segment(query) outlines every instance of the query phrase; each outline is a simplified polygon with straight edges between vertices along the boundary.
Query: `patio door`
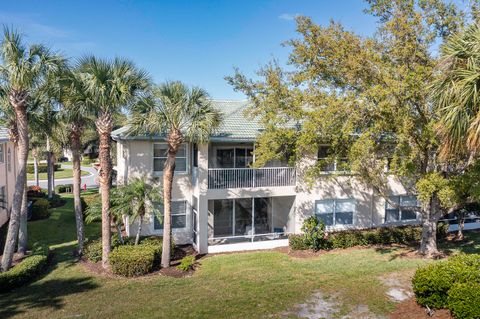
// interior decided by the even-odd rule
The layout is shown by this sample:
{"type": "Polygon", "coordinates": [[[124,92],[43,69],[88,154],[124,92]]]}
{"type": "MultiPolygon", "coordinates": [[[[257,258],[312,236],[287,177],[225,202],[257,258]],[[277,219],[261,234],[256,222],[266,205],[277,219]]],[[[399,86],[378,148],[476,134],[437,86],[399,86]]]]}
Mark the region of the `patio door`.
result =
{"type": "Polygon", "coordinates": [[[216,158],[217,164],[216,162],[218,168],[248,168],[253,162],[253,147],[233,147],[229,148],[216,148],[216,158]]]}

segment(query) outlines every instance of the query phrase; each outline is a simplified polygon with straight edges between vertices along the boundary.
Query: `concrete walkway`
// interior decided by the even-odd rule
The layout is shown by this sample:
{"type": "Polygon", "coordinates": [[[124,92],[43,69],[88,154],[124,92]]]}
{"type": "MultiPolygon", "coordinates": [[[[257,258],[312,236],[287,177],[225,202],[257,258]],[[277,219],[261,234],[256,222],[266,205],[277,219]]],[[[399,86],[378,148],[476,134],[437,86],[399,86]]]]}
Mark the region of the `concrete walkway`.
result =
{"type": "MultiPolygon", "coordinates": [[[[81,183],[82,189],[85,183],[88,188],[93,188],[98,187],[98,173],[96,169],[92,167],[88,166],[81,166],[81,170],[89,172],[89,175],[81,176],[81,183]]],[[[64,178],[60,179],[55,179],[55,185],[72,184],[73,182],[73,178],[64,178]]],[[[42,188],[47,188],[47,180],[40,180],[38,185],[42,188]]],[[[73,169],[72,165],[66,165],[62,164],[62,168],[69,169],[73,169]]],[[[35,185],[35,181],[33,180],[27,182],[28,186],[35,185]]]]}

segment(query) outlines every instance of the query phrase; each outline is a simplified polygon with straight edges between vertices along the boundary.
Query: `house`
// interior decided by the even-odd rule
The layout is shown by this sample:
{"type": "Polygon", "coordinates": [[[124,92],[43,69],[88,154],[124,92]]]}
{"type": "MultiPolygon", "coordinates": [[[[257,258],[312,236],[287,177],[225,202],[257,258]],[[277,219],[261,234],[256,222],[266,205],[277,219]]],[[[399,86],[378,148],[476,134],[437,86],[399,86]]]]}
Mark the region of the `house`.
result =
{"type": "MultiPolygon", "coordinates": [[[[408,195],[402,184],[393,177],[388,181],[391,200],[399,205],[391,205],[371,187],[361,182],[351,174],[332,174],[339,165],[331,165],[325,168],[325,177],[318,178],[313,185],[307,185],[303,176],[303,165],[323,157],[327,151],[322,146],[317,154],[306,154],[303,162],[296,167],[290,167],[281,161],[273,162],[262,168],[251,168],[250,164],[255,161],[254,153],[255,141],[262,129],[258,121],[246,117],[244,111],[248,105],[248,101],[212,101],[213,105],[225,115],[222,126],[206,145],[184,144],[177,155],[172,198],[172,232],[176,243],[182,244],[191,243],[201,253],[206,253],[271,248],[288,245],[287,234],[300,233],[304,218],[314,214],[325,222],[328,231],[418,223],[420,215],[414,210],[417,205],[415,196],[408,195]]],[[[162,136],[128,136],[126,126],[113,132],[112,137],[117,143],[117,185],[127,183],[130,177],[149,176],[155,182],[161,183],[163,166],[166,159],[166,145],[162,136]]],[[[162,235],[163,229],[162,219],[150,213],[143,235],[162,235]]],[[[138,225],[127,223],[127,235],[134,235],[138,225]]]]}
{"type": "Polygon", "coordinates": [[[17,171],[16,151],[13,143],[9,137],[8,129],[0,126],[0,227],[2,227],[8,220],[13,198],[15,183],[16,169],[17,171]]]}

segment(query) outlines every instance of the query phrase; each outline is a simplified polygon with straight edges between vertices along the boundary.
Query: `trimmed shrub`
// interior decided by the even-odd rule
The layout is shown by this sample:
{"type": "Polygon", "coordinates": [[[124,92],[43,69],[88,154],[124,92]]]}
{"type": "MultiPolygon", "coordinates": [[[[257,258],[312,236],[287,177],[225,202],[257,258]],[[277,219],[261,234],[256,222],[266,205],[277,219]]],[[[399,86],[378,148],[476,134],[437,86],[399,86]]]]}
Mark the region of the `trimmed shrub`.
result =
{"type": "Polygon", "coordinates": [[[63,206],[66,202],[61,196],[57,194],[53,194],[52,198],[48,200],[50,204],[50,208],[54,208],[63,206]]]}
{"type": "Polygon", "coordinates": [[[101,240],[92,240],[85,243],[84,250],[83,254],[85,258],[94,263],[95,263],[99,262],[102,258],[102,244],[101,240]]]}
{"type": "Polygon", "coordinates": [[[40,186],[29,186],[27,190],[27,197],[30,198],[40,198],[45,197],[45,193],[40,186]]]}
{"type": "Polygon", "coordinates": [[[44,271],[47,265],[48,257],[48,248],[44,248],[33,255],[29,256],[24,259],[18,264],[9,270],[0,274],[0,292],[6,292],[23,285],[31,281],[41,273],[44,271]]]}
{"type": "MultiPolygon", "coordinates": [[[[45,164],[38,164],[38,173],[47,173],[47,165],[45,164]]],[[[34,174],[34,164],[27,164],[27,173],[30,174],[34,174]]],[[[54,167],[54,171],[58,171],[60,169],[61,165],[62,164],[54,164],[53,167],[54,167]]]]}
{"type": "Polygon", "coordinates": [[[427,265],[418,269],[415,274],[412,280],[413,288],[417,301],[420,305],[436,308],[446,308],[448,305],[448,294],[453,285],[457,283],[480,283],[480,255],[465,255],[452,256],[449,260],[427,265]]]}
{"type": "Polygon", "coordinates": [[[181,259],[180,264],[176,267],[179,269],[183,271],[188,271],[194,268],[194,263],[195,265],[196,260],[195,256],[189,255],[191,256],[187,256],[181,259]]]}
{"type": "Polygon", "coordinates": [[[448,292],[448,297],[447,301],[449,309],[456,319],[465,319],[480,318],[480,283],[464,283],[458,284],[457,282],[448,292]]]}
{"type": "Polygon", "coordinates": [[[144,275],[154,270],[154,265],[159,252],[161,253],[161,246],[159,250],[157,245],[152,245],[149,244],[145,245],[123,245],[117,247],[110,253],[109,260],[111,267],[113,273],[121,276],[130,277],[144,275]]]}
{"type": "Polygon", "coordinates": [[[314,215],[304,220],[302,227],[302,232],[303,230],[305,244],[310,248],[316,251],[327,247],[327,243],[325,239],[325,227],[324,223],[318,220],[314,215]]]}
{"type": "Polygon", "coordinates": [[[55,186],[55,192],[58,193],[62,193],[73,192],[73,184],[65,184],[63,185],[59,185],[55,186]]]}
{"type": "Polygon", "coordinates": [[[32,205],[32,215],[31,220],[36,220],[48,218],[50,215],[49,209],[50,205],[50,202],[46,199],[41,198],[36,200],[35,200],[32,205]]]}
{"type": "Polygon", "coordinates": [[[293,234],[288,236],[289,242],[289,247],[293,250],[308,250],[309,248],[310,247],[306,244],[304,239],[305,239],[303,235],[299,235],[293,234]]]}

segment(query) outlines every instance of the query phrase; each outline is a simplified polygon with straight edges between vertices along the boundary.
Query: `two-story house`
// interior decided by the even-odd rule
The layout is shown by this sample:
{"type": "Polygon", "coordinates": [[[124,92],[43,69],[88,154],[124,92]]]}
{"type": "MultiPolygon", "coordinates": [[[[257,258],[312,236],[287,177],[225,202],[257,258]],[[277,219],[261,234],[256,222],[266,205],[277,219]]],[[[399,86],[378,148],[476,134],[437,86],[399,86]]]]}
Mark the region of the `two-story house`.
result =
{"type": "MultiPolygon", "coordinates": [[[[407,194],[405,188],[392,176],[389,185],[391,200],[399,204],[394,206],[389,205],[385,199],[374,192],[373,188],[361,182],[352,175],[331,174],[338,165],[331,165],[325,168],[325,177],[320,177],[313,185],[305,183],[302,177],[302,165],[291,167],[280,161],[268,163],[267,167],[253,168],[255,141],[262,129],[259,122],[246,117],[244,111],[248,105],[248,101],[212,101],[213,105],[223,113],[224,119],[221,127],[208,144],[198,145],[185,143],[177,155],[173,189],[172,220],[174,241],[180,244],[191,243],[201,253],[206,253],[271,248],[288,245],[287,235],[301,232],[302,223],[306,217],[314,215],[323,220],[330,231],[419,222],[419,214],[411,208],[416,205],[416,198],[407,194]]],[[[128,129],[124,127],[113,132],[112,137],[117,143],[117,184],[125,184],[131,177],[150,176],[156,182],[161,183],[163,166],[166,159],[166,145],[162,136],[130,136],[126,133],[128,129]]],[[[162,235],[163,229],[162,219],[150,213],[143,235],[162,235]]],[[[305,154],[304,165],[324,156],[326,150],[322,148],[314,155],[305,154]]],[[[138,225],[134,222],[127,225],[127,235],[134,235],[138,225]]]]}
{"type": "Polygon", "coordinates": [[[16,155],[16,151],[13,142],[9,138],[9,134],[7,129],[3,127],[0,127],[0,227],[2,227],[8,220],[14,193],[16,170],[17,166],[16,155]]]}

